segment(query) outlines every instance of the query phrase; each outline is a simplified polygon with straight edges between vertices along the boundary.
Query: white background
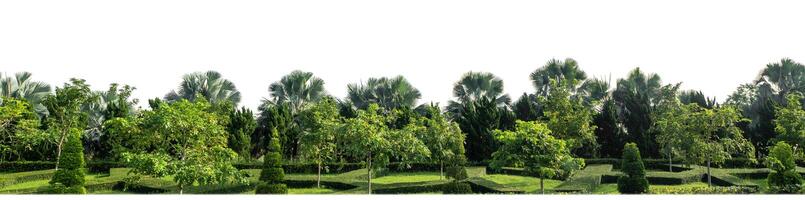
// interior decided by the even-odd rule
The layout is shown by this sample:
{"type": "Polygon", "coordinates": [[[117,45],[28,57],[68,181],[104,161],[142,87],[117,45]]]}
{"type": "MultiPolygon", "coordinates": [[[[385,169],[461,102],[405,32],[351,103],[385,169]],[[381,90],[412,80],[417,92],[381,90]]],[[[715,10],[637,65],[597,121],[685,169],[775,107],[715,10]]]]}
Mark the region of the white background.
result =
{"type": "Polygon", "coordinates": [[[699,89],[722,102],[739,84],[752,81],[766,64],[788,57],[805,63],[804,6],[796,1],[540,1],[441,1],[427,0],[389,1],[368,0],[364,1],[171,1],[162,0],[116,1],[31,1],[0,1],[0,71],[10,75],[20,71],[33,71],[35,79],[59,86],[71,77],[83,77],[97,90],[105,90],[109,83],[116,82],[137,86],[134,96],[142,100],[161,96],[177,87],[183,74],[203,70],[216,70],[235,83],[242,94],[242,105],[255,109],[262,97],[268,97],[268,85],[294,69],[311,71],[326,81],[326,90],[338,97],[345,97],[347,83],[363,81],[370,77],[404,75],[423,93],[420,103],[431,101],[444,103],[451,98],[452,85],[464,72],[472,70],[493,72],[504,80],[505,90],[514,98],[534,90],[527,75],[552,58],[574,57],[590,77],[610,77],[612,84],[634,67],[660,74],[665,83],[683,82],[683,89],[699,89]]]}

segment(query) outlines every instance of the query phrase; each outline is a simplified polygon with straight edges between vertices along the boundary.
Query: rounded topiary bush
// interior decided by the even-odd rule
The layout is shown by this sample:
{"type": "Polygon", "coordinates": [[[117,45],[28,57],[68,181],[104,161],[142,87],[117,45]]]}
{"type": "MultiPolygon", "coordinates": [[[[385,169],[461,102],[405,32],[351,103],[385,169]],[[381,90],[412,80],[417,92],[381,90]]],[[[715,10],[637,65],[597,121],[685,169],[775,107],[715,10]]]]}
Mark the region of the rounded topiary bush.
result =
{"type": "Polygon", "coordinates": [[[453,182],[446,184],[443,188],[443,193],[446,194],[472,194],[473,192],[471,187],[468,183],[460,182],[453,182]]]}
{"type": "Polygon", "coordinates": [[[649,183],[645,176],[645,168],[638,148],[635,143],[629,143],[624,146],[621,171],[625,174],[618,178],[618,192],[625,194],[638,194],[647,193],[649,189],[649,183]]]}
{"type": "Polygon", "coordinates": [[[279,137],[276,130],[274,128],[268,150],[264,158],[264,164],[259,179],[261,183],[257,185],[255,194],[287,194],[287,186],[283,184],[284,176],[284,171],[282,167],[281,147],[279,141],[279,137]]]}
{"type": "Polygon", "coordinates": [[[255,193],[258,194],[286,194],[288,193],[288,189],[286,185],[284,184],[277,184],[259,183],[257,187],[255,193]]]}
{"type": "Polygon", "coordinates": [[[50,182],[52,189],[55,193],[82,194],[86,194],[86,189],[84,188],[85,180],[85,173],[84,168],[85,164],[84,159],[83,146],[80,137],[81,131],[72,128],[66,139],[58,165],[58,169],[50,182]]]}
{"type": "Polygon", "coordinates": [[[792,147],[785,142],[779,142],[771,149],[769,157],[766,160],[766,166],[774,171],[768,175],[767,180],[769,188],[769,192],[776,193],[797,193],[802,192],[802,182],[800,174],[796,170],[796,166],[792,147]]]}

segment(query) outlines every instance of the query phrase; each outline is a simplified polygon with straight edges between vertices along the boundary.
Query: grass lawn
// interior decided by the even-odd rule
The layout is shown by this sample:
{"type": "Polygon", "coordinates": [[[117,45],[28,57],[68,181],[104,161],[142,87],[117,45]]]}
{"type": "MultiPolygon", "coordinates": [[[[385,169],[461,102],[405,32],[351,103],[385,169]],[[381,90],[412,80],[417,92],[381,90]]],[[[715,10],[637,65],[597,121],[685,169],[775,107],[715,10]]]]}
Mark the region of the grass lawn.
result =
{"type": "MultiPolygon", "coordinates": [[[[520,176],[499,174],[498,174],[493,174],[481,177],[483,178],[496,183],[510,188],[524,191],[527,193],[538,193],[540,188],[539,184],[540,180],[539,178],[520,176]]],[[[559,180],[545,179],[544,184],[545,189],[548,190],[560,185],[563,182],[559,180]]]]}
{"type": "MultiPolygon", "coordinates": [[[[423,182],[432,181],[440,181],[440,176],[438,172],[413,172],[411,173],[393,173],[377,178],[373,178],[372,181],[373,183],[382,184],[405,183],[423,182]]],[[[445,180],[443,178],[441,180],[445,180]]]]}
{"type": "MultiPolygon", "coordinates": [[[[288,194],[331,194],[335,192],[337,190],[334,190],[326,188],[288,188],[288,194]]],[[[255,194],[255,190],[250,190],[239,194],[255,194]]]]}
{"type": "MultiPolygon", "coordinates": [[[[48,186],[50,181],[50,179],[45,179],[43,180],[29,181],[0,188],[0,193],[4,192],[2,191],[15,190],[33,188],[43,187],[44,186],[48,186]]],[[[98,176],[106,176],[104,175],[100,175],[94,174],[96,175],[89,175],[85,176],[85,180],[88,181],[94,180],[96,179],[100,177],[98,176]]]]}
{"type": "Polygon", "coordinates": [[[620,194],[617,187],[617,184],[602,184],[598,186],[597,186],[593,192],[593,194],[620,194]]]}
{"type": "Polygon", "coordinates": [[[768,190],[768,186],[767,179],[744,179],[747,180],[750,182],[757,184],[759,187],[759,191],[761,192],[765,192],[768,190]]]}

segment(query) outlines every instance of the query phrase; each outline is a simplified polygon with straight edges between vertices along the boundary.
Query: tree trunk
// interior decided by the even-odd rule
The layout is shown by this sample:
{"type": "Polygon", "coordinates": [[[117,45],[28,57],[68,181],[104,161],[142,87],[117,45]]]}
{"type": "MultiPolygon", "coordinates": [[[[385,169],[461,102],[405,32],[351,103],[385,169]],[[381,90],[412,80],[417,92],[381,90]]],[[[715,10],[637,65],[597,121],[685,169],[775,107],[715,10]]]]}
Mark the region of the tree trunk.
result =
{"type": "Polygon", "coordinates": [[[672,148],[668,155],[669,157],[669,172],[673,172],[672,163],[672,148]]]}
{"type": "Polygon", "coordinates": [[[711,170],[711,161],[709,157],[707,159],[707,172],[708,186],[712,187],[711,170]]]}
{"type": "Polygon", "coordinates": [[[369,155],[368,160],[368,169],[367,167],[368,175],[368,194],[371,194],[372,192],[372,186],[371,182],[372,176],[372,152],[370,151],[368,155],[369,155]]]}
{"type": "Polygon", "coordinates": [[[317,181],[317,188],[318,188],[322,187],[320,186],[321,174],[321,162],[319,162],[318,165],[317,181]]]}
{"type": "Polygon", "coordinates": [[[183,184],[179,184],[179,194],[182,195],[183,193],[183,184]]]}
{"type": "Polygon", "coordinates": [[[66,134],[62,134],[62,135],[59,140],[59,142],[57,146],[57,156],[55,164],[55,169],[58,170],[60,161],[60,157],[62,152],[62,149],[64,141],[66,134]]]}
{"type": "Polygon", "coordinates": [[[541,194],[545,194],[544,185],[544,176],[541,175],[540,178],[540,188],[541,194]]]}
{"type": "Polygon", "coordinates": [[[443,163],[444,162],[440,160],[440,180],[442,180],[444,176],[443,163]]]}

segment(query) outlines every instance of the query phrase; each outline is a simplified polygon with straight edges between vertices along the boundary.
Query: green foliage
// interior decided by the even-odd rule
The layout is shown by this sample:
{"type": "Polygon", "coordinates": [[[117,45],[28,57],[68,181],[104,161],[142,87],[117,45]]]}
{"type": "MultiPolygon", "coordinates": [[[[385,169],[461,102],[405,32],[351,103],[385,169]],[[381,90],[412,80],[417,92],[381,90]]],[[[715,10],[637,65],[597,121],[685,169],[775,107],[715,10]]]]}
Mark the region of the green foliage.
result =
{"type": "Polygon", "coordinates": [[[313,105],[300,113],[300,122],[303,132],[300,141],[301,153],[302,157],[317,164],[317,173],[320,179],[322,164],[326,161],[332,161],[336,159],[336,131],[339,124],[339,118],[337,104],[333,98],[328,97],[313,105]]]}
{"type": "Polygon", "coordinates": [[[258,156],[263,154],[269,144],[274,129],[279,132],[280,138],[280,142],[283,148],[281,152],[284,155],[289,156],[294,155],[298,135],[298,131],[295,127],[294,117],[290,105],[287,103],[275,104],[269,101],[264,101],[259,108],[260,114],[257,120],[258,125],[256,130],[251,137],[252,147],[253,154],[258,156]]]}
{"type": "Polygon", "coordinates": [[[492,153],[497,149],[498,144],[493,135],[493,130],[501,129],[510,131],[511,127],[508,120],[513,119],[513,113],[504,108],[498,107],[496,103],[490,99],[483,98],[472,103],[464,105],[460,113],[455,120],[459,125],[462,132],[466,133],[465,153],[469,161],[479,162],[490,159],[492,153]]]}
{"type": "Polygon", "coordinates": [[[601,157],[606,158],[620,157],[624,144],[625,134],[618,120],[617,106],[612,99],[607,99],[602,102],[600,111],[593,116],[593,123],[596,127],[595,132],[596,140],[599,144],[600,147],[598,155],[601,157]]]}
{"type": "Polygon", "coordinates": [[[447,108],[447,111],[454,116],[459,114],[463,106],[484,98],[493,100],[497,105],[501,107],[509,104],[511,100],[509,96],[503,92],[504,87],[503,82],[500,78],[491,73],[485,72],[474,72],[470,71],[462,75],[461,79],[454,84],[453,91],[453,95],[458,101],[449,100],[447,108]]]}
{"type": "Polygon", "coordinates": [[[513,112],[514,110],[515,115],[518,120],[527,121],[534,121],[540,119],[543,115],[542,105],[539,104],[536,95],[524,93],[512,106],[513,112]]]}
{"type": "Polygon", "coordinates": [[[165,99],[170,102],[177,101],[181,99],[186,99],[190,101],[196,101],[198,97],[202,97],[213,104],[225,101],[229,101],[235,104],[240,103],[241,95],[235,86],[233,82],[223,78],[221,74],[215,71],[208,71],[206,72],[197,72],[189,74],[185,74],[182,79],[178,92],[172,91],[165,95],[165,99]]]}
{"type": "Polygon", "coordinates": [[[181,192],[185,186],[197,183],[202,185],[232,182],[245,182],[245,177],[232,165],[237,157],[236,153],[226,147],[227,139],[227,133],[219,122],[221,115],[209,112],[211,106],[204,100],[190,102],[186,100],[180,100],[171,104],[163,103],[153,110],[143,111],[141,120],[136,120],[134,126],[140,127],[136,134],[126,137],[124,143],[135,144],[126,152],[122,153],[123,161],[133,168],[132,173],[156,177],[173,176],[174,181],[178,183],[181,192]]]}
{"type": "Polygon", "coordinates": [[[552,59],[549,61],[542,67],[536,70],[530,74],[530,78],[537,91],[536,95],[545,97],[549,95],[552,89],[560,87],[574,91],[577,89],[577,88],[587,77],[586,73],[580,69],[577,62],[573,58],[568,58],[563,61],[562,60],[552,59]],[[552,84],[550,80],[554,80],[557,84],[552,84]]]}
{"type": "MultiPolygon", "coordinates": [[[[51,87],[46,83],[31,80],[32,74],[28,72],[20,72],[11,77],[4,77],[0,73],[0,97],[8,98],[23,99],[28,102],[36,113],[41,117],[47,116],[48,112],[47,108],[40,103],[51,93],[51,87]]],[[[0,98],[0,105],[3,101],[3,98],[0,98]]]]}
{"type": "Polygon", "coordinates": [[[264,157],[264,163],[259,180],[262,182],[257,186],[256,193],[259,194],[287,194],[287,186],[282,183],[285,175],[282,166],[282,157],[280,153],[281,149],[279,139],[279,135],[275,128],[272,132],[272,138],[270,141],[267,153],[264,157]]]}
{"type": "Polygon", "coordinates": [[[27,102],[10,98],[0,98],[2,100],[0,104],[0,161],[18,159],[27,151],[31,151],[39,145],[49,140],[49,136],[44,132],[38,129],[40,125],[39,121],[31,106],[27,102]]]}
{"type": "Polygon", "coordinates": [[[251,135],[254,131],[256,127],[256,122],[252,111],[244,107],[239,110],[232,111],[229,115],[230,122],[227,127],[228,137],[228,147],[233,150],[240,155],[241,158],[249,159],[251,154],[251,135]]]}
{"type": "Polygon", "coordinates": [[[659,148],[654,137],[655,135],[650,130],[655,119],[654,118],[658,113],[655,106],[659,104],[664,99],[675,99],[676,91],[680,84],[661,86],[661,80],[659,76],[655,74],[644,74],[638,67],[628,74],[626,78],[617,80],[617,86],[612,95],[614,101],[621,113],[620,121],[625,128],[628,134],[625,138],[627,142],[635,142],[646,157],[659,157],[659,148]]]}
{"type": "Polygon", "coordinates": [[[67,137],[58,168],[50,182],[51,186],[53,187],[55,192],[60,193],[85,194],[87,190],[84,188],[85,180],[84,149],[80,137],[81,132],[77,129],[72,129],[67,137]]]}
{"type": "Polygon", "coordinates": [[[443,186],[443,193],[446,194],[472,194],[473,192],[470,184],[462,182],[453,182],[447,184],[443,186]]]}
{"type": "Polygon", "coordinates": [[[55,94],[47,96],[43,103],[48,110],[49,116],[46,121],[47,127],[47,131],[51,136],[52,140],[47,140],[56,144],[57,148],[56,152],[57,168],[59,167],[59,162],[61,158],[63,148],[66,141],[75,130],[83,130],[87,125],[87,115],[81,111],[81,106],[87,102],[94,100],[97,96],[92,95],[91,91],[83,79],[71,79],[71,83],[65,83],[63,87],[56,89],[55,94]]]}
{"type": "Polygon", "coordinates": [[[566,145],[565,141],[555,138],[551,135],[551,131],[544,123],[538,122],[529,122],[517,121],[517,123],[515,131],[505,131],[495,130],[495,139],[500,142],[501,146],[496,152],[492,154],[493,159],[489,166],[495,169],[500,169],[506,166],[522,166],[528,173],[541,178],[541,179],[554,177],[559,174],[567,173],[584,168],[584,163],[583,159],[577,158],[573,158],[568,147],[566,145]],[[562,166],[574,166],[580,168],[566,168],[562,166]],[[572,165],[568,165],[568,163],[575,163],[572,165]]]}
{"type": "MultiPolygon", "coordinates": [[[[774,121],[775,127],[774,131],[778,133],[775,139],[777,141],[784,141],[792,145],[800,147],[805,147],[805,110],[803,110],[800,100],[804,98],[800,93],[792,93],[787,96],[787,106],[780,108],[776,108],[776,117],[774,121]]],[[[799,152],[794,153],[803,153],[802,148],[798,148],[799,152]]]]}
{"type": "Polygon", "coordinates": [[[646,177],[645,168],[641,157],[640,152],[635,143],[629,143],[624,146],[623,160],[621,170],[625,175],[620,177],[618,180],[618,191],[627,194],[634,194],[647,193],[649,190],[649,183],[646,177]]]}
{"type": "Polygon", "coordinates": [[[594,134],[595,126],[591,125],[592,119],[591,110],[584,106],[582,99],[571,97],[569,92],[566,88],[559,85],[557,81],[552,81],[551,89],[546,99],[542,100],[544,105],[544,114],[547,119],[547,126],[551,131],[555,137],[566,141],[569,149],[576,155],[582,157],[594,157],[599,147],[594,134]]]}
{"type": "Polygon", "coordinates": [[[402,76],[398,76],[391,78],[384,77],[378,78],[369,78],[365,84],[358,85],[353,83],[348,85],[348,98],[358,109],[366,109],[372,104],[376,104],[384,110],[389,111],[394,109],[406,107],[410,108],[415,106],[416,101],[421,97],[421,93],[414,87],[402,76]]]}
{"type": "Polygon", "coordinates": [[[296,70],[282,77],[281,80],[273,83],[269,86],[269,90],[273,98],[273,102],[279,104],[284,103],[288,103],[294,114],[301,112],[308,104],[317,102],[321,99],[325,97],[326,93],[323,80],[317,77],[313,76],[313,73],[296,70]]]}
{"type": "Polygon", "coordinates": [[[770,150],[770,154],[766,161],[767,167],[775,171],[769,174],[767,179],[769,187],[769,191],[775,193],[799,193],[803,190],[801,176],[796,170],[796,165],[794,161],[793,151],[791,146],[785,142],[779,142],[770,150]]]}

